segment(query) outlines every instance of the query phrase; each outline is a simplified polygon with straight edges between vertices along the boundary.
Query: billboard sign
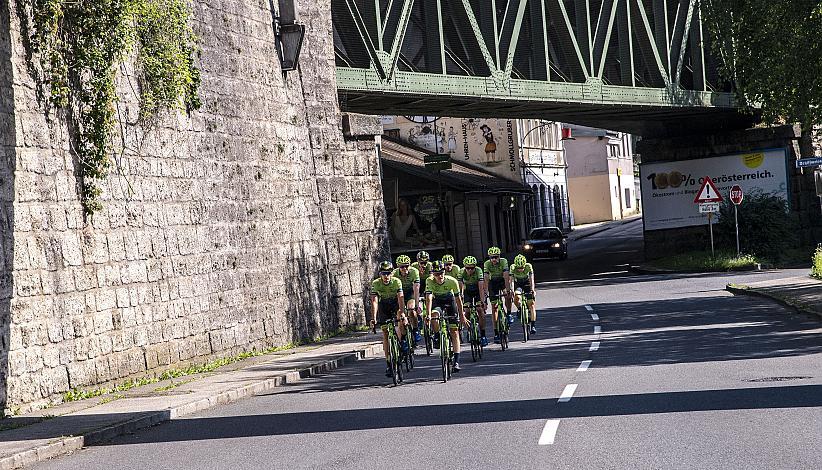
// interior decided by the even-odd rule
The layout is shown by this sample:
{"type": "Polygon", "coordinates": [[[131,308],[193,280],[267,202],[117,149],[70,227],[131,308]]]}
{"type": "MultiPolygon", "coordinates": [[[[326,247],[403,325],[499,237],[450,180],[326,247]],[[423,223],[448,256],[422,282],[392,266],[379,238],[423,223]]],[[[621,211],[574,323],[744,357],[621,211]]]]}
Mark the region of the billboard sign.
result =
{"type": "Polygon", "coordinates": [[[786,149],[774,149],[749,153],[692,160],[641,164],[640,169],[645,230],[658,230],[706,224],[706,215],[694,210],[694,202],[708,177],[714,182],[716,192],[720,194],[728,191],[736,184],[746,192],[757,191],[774,194],[784,199],[788,199],[786,149]]]}

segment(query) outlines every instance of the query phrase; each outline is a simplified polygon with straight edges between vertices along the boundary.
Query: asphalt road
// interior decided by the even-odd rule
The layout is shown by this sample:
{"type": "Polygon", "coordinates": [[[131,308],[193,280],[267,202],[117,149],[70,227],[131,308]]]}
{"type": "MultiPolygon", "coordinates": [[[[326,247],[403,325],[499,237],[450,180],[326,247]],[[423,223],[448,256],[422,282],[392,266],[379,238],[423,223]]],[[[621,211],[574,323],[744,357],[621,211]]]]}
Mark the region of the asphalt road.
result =
{"type": "Polygon", "coordinates": [[[403,386],[386,386],[383,360],[369,360],[277,391],[167,423],[42,465],[42,469],[202,469],[311,468],[340,469],[433,467],[438,468],[770,468],[822,468],[822,371],[822,322],[791,314],[769,301],[730,295],[723,290],[726,283],[795,275],[797,271],[715,275],[635,276],[620,272],[623,247],[636,246],[628,226],[578,241],[567,264],[542,262],[536,269],[548,273],[538,287],[539,332],[534,341],[521,343],[516,329],[508,352],[492,345],[480,363],[463,356],[463,370],[449,383],[441,384],[437,360],[421,357],[403,386]]]}

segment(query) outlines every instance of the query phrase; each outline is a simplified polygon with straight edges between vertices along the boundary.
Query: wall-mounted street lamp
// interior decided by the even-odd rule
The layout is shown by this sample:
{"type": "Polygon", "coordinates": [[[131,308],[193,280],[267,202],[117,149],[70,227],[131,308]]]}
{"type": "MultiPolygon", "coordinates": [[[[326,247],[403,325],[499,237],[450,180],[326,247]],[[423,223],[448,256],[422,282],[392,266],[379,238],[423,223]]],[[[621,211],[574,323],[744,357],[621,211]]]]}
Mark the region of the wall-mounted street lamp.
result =
{"type": "Polygon", "coordinates": [[[275,17],[274,22],[275,32],[277,43],[277,48],[281,62],[281,67],[283,72],[293,71],[297,69],[299,57],[305,32],[305,26],[298,21],[296,0],[279,0],[279,16],[275,17]]]}

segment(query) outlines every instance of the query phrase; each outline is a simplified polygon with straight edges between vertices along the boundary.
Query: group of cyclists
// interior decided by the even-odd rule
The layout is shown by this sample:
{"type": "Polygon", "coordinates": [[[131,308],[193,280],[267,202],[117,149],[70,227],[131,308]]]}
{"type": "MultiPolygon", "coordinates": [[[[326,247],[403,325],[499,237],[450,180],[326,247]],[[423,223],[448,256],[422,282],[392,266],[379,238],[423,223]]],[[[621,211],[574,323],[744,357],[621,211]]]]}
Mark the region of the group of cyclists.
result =
{"type": "MultiPolygon", "coordinates": [[[[457,265],[453,256],[446,254],[439,260],[432,261],[426,251],[417,252],[415,263],[406,255],[399,255],[396,260],[396,267],[389,261],[380,262],[379,277],[373,280],[371,286],[371,328],[380,325],[383,333],[383,346],[387,363],[386,377],[392,374],[389,358],[388,324],[397,325],[396,331],[403,353],[407,353],[410,347],[409,338],[405,337],[406,329],[416,344],[422,341],[421,330],[425,325],[438,332],[440,320],[447,322],[453,351],[453,371],[460,372],[460,325],[468,325],[466,306],[476,308],[482,347],[489,345],[486,335],[486,307],[489,301],[498,302],[502,297],[507,323],[512,324],[514,320],[511,310],[513,304],[519,309],[528,308],[528,327],[531,335],[536,333],[536,320],[534,274],[533,267],[521,253],[516,256],[510,269],[507,259],[501,256],[500,247],[490,247],[487,252],[488,257],[481,268],[474,256],[466,256],[462,261],[462,268],[457,265]]],[[[495,343],[500,343],[500,335],[497,309],[492,309],[495,343]]],[[[439,337],[433,336],[433,348],[439,349],[439,337]]]]}

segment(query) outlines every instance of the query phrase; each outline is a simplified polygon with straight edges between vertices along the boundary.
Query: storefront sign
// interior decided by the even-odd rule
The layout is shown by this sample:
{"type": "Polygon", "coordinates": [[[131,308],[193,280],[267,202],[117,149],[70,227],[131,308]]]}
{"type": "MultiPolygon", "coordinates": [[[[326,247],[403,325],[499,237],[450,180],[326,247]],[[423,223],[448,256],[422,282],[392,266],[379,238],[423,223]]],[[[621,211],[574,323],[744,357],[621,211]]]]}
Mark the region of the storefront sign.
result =
{"type": "Polygon", "coordinates": [[[735,185],[739,185],[745,192],[758,191],[774,194],[786,200],[788,196],[787,187],[786,149],[776,149],[751,153],[685,161],[644,164],[640,166],[642,199],[645,224],[645,230],[657,230],[705,224],[706,216],[694,210],[694,201],[703,185],[706,175],[715,182],[717,193],[726,194],[735,185]]]}

